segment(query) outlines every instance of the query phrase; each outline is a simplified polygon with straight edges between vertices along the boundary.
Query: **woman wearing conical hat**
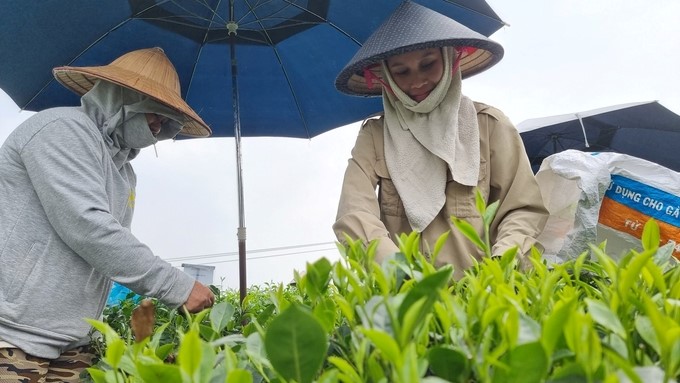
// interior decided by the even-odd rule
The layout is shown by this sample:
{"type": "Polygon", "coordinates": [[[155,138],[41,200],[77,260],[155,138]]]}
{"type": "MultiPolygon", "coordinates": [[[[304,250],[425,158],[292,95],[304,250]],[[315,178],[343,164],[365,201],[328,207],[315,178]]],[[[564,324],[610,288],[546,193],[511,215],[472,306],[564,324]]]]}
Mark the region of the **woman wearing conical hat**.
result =
{"type": "Polygon", "coordinates": [[[472,101],[461,93],[462,79],[487,69],[502,58],[503,50],[500,45],[445,16],[409,1],[401,4],[393,13],[370,37],[337,77],[336,86],[341,92],[358,96],[382,96],[384,112],[380,118],[367,120],[361,128],[345,174],[334,231],[341,242],[346,236],[367,241],[378,240],[377,260],[383,261],[399,251],[395,241],[401,233],[420,232],[422,252],[428,254],[441,234],[451,232],[436,261],[453,265],[457,278],[484,254],[454,227],[451,217],[463,219],[472,224],[483,239],[484,225],[475,205],[475,189],[479,190],[488,204],[499,200],[499,208],[490,228],[493,256],[499,255],[517,245],[521,258],[529,252],[548,216],[519,135],[506,116],[496,108],[472,101]]]}

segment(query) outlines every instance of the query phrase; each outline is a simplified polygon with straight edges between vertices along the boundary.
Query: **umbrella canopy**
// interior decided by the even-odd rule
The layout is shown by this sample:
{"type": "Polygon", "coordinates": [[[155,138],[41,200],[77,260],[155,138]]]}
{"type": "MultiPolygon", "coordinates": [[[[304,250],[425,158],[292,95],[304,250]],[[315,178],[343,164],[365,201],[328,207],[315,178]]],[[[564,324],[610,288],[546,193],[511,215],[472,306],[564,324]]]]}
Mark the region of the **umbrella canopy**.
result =
{"type": "Polygon", "coordinates": [[[680,142],[680,116],[667,109],[656,101],[649,101],[617,105],[583,112],[525,120],[517,125],[534,172],[538,171],[543,159],[550,155],[569,149],[574,149],[590,152],[614,152],[626,154],[653,162],[676,171],[680,171],[680,159],[677,155],[677,142],[680,142]]]}
{"type": "MultiPolygon", "coordinates": [[[[2,0],[0,4],[0,52],[4,53],[0,65],[0,87],[23,109],[36,111],[55,106],[79,105],[79,98],[57,83],[52,76],[52,68],[59,66],[90,66],[107,64],[127,51],[160,46],[178,70],[183,97],[213,130],[213,136],[232,136],[236,138],[237,171],[239,194],[239,245],[241,296],[245,295],[245,224],[242,190],[240,136],[273,136],[310,138],[336,127],[360,120],[382,109],[381,98],[366,99],[344,95],[334,88],[334,79],[362,43],[402,1],[400,0],[250,0],[2,0]]],[[[416,2],[450,17],[487,36],[505,25],[484,0],[420,0],[416,2]]]]}
{"type": "MultiPolygon", "coordinates": [[[[213,130],[213,136],[234,136],[233,95],[234,91],[232,59],[236,59],[241,136],[275,136],[309,138],[336,127],[360,120],[381,108],[380,99],[363,100],[338,93],[334,87],[334,79],[362,43],[399,4],[402,0],[254,0],[68,0],[5,0],[0,3],[0,52],[4,53],[0,66],[0,87],[23,109],[36,111],[55,106],[78,105],[79,99],[52,79],[51,70],[57,66],[88,66],[108,63],[127,51],[159,45],[177,68],[184,97],[213,130]],[[231,41],[237,45],[233,51],[230,47],[231,41]]],[[[453,18],[487,36],[504,25],[484,0],[425,0],[417,2],[453,18]]]]}

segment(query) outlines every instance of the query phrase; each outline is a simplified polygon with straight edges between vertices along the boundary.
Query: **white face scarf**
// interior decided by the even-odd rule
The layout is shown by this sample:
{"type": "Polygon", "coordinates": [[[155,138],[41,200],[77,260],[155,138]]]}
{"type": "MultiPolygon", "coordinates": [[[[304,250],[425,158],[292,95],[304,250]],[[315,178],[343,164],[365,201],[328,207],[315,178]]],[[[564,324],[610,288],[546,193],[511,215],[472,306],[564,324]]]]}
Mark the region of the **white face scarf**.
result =
{"type": "Polygon", "coordinates": [[[450,47],[444,47],[442,51],[444,62],[444,72],[441,80],[429,95],[419,103],[413,100],[398,87],[390,74],[385,62],[383,62],[383,74],[392,90],[383,89],[383,104],[385,112],[385,160],[392,180],[404,205],[406,215],[413,230],[422,232],[440,212],[446,200],[447,170],[451,172],[454,181],[469,186],[476,186],[479,174],[480,152],[479,130],[476,113],[473,102],[461,93],[462,80],[459,67],[452,74],[452,68],[455,51],[450,47]]]}

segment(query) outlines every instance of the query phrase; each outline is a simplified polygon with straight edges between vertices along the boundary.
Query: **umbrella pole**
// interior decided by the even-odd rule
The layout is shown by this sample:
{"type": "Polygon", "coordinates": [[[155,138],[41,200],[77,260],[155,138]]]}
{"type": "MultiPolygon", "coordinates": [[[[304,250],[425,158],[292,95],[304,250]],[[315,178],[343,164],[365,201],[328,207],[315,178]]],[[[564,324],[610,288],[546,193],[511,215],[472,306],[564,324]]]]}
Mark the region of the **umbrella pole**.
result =
{"type": "Polygon", "coordinates": [[[242,167],[241,144],[240,117],[239,95],[237,81],[237,63],[235,49],[236,28],[232,32],[230,29],[230,46],[231,60],[232,82],[232,93],[234,117],[234,133],[236,148],[237,178],[239,218],[239,226],[237,231],[239,258],[239,280],[240,302],[242,304],[245,298],[247,292],[246,257],[246,233],[244,208],[243,187],[242,167]]]}

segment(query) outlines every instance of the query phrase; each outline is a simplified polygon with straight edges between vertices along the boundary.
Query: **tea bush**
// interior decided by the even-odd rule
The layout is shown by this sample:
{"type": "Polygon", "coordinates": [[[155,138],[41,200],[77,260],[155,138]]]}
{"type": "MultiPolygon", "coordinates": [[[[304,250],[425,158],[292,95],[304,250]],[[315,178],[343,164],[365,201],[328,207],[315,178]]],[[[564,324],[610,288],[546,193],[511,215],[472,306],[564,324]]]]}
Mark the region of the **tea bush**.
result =
{"type": "MultiPolygon", "coordinates": [[[[417,233],[400,237],[400,253],[379,264],[374,260],[376,244],[365,245],[347,238],[347,245],[338,245],[342,258],[333,264],[324,258],[307,265],[305,275],[296,274],[294,284],[253,286],[241,305],[236,291],[217,291],[219,299],[213,308],[194,315],[182,315],[159,304],[124,302],[107,310],[104,322],[90,321],[104,336],[97,342],[102,359],[88,371],[93,382],[320,382],[360,383],[365,382],[523,382],[674,382],[680,373],[680,274],[670,246],[659,247],[659,226],[651,219],[644,228],[641,251],[632,250],[616,262],[606,254],[604,242],[562,264],[548,265],[535,248],[526,260],[532,267],[522,267],[515,248],[498,257],[487,257],[465,272],[463,279],[454,280],[452,266],[435,267],[435,258],[445,235],[434,247],[431,256],[425,256],[417,233]],[[149,338],[140,330],[148,320],[149,338]]],[[[478,237],[464,222],[453,218],[456,226],[489,255],[488,239],[478,237]]],[[[478,208],[488,223],[494,215],[496,204],[486,207],[478,201],[478,208]]]]}

